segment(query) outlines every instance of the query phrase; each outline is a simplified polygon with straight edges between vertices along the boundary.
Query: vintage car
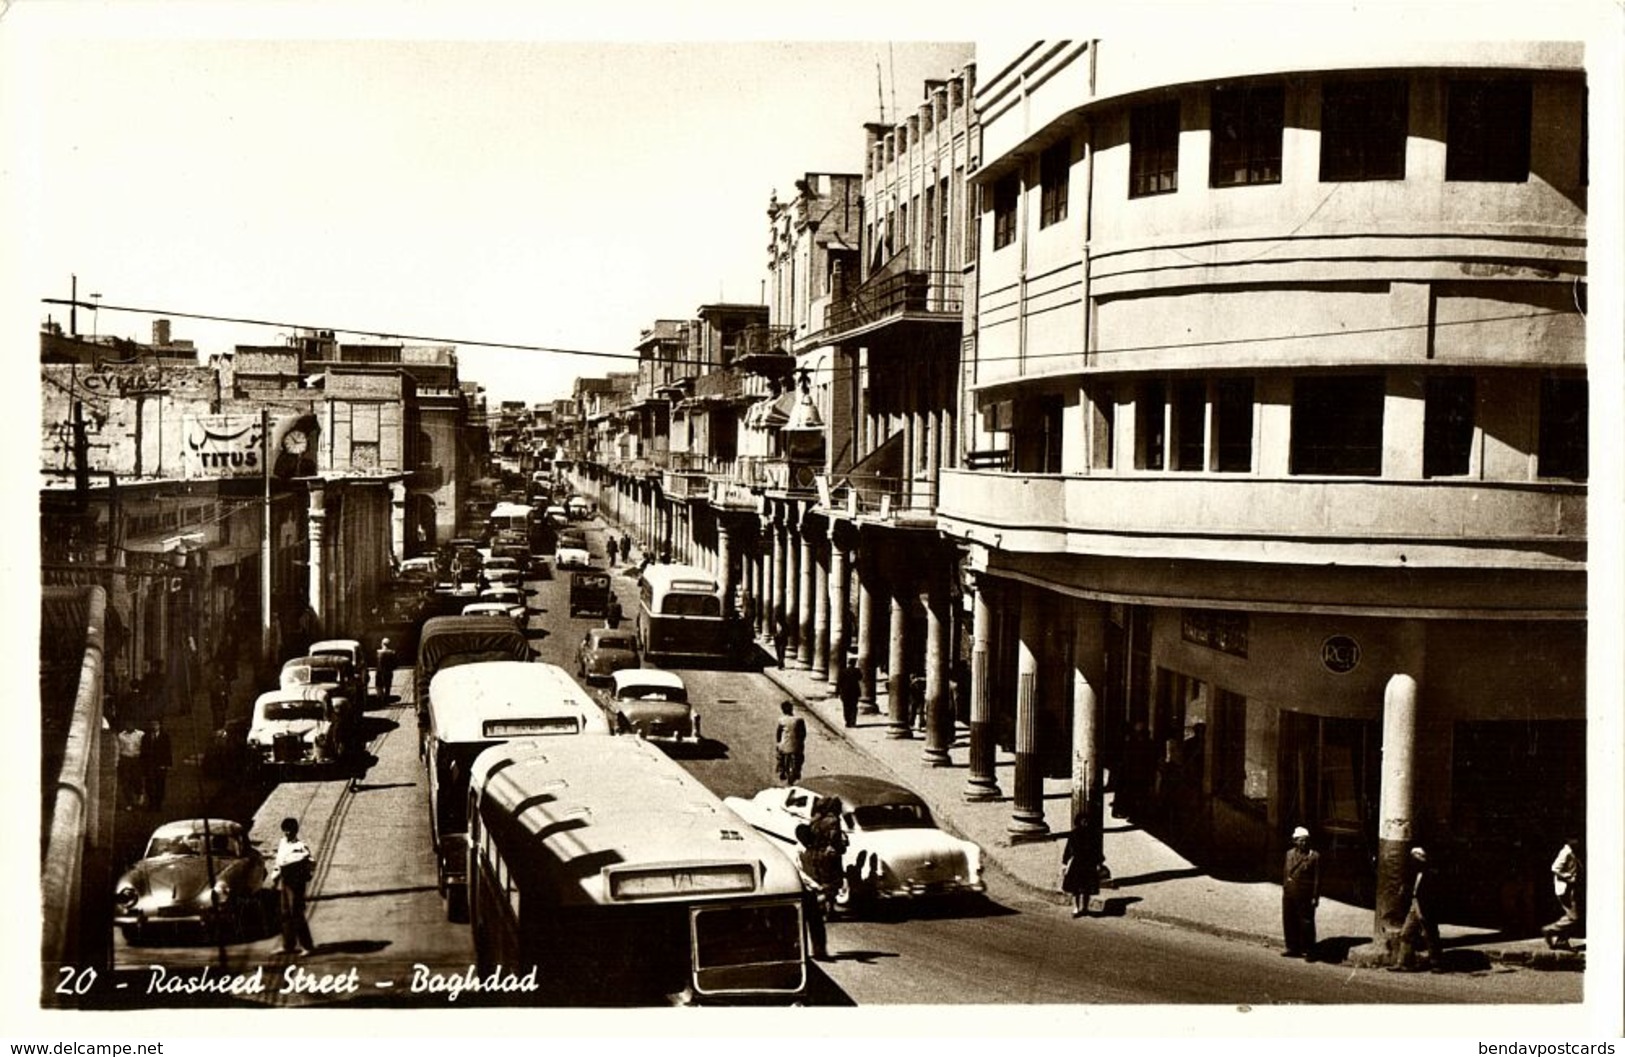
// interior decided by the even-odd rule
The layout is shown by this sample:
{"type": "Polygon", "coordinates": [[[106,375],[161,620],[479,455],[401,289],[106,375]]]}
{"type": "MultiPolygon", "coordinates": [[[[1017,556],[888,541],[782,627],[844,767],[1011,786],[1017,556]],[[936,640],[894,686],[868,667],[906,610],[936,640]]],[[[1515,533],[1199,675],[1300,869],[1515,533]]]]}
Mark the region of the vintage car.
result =
{"type": "Polygon", "coordinates": [[[613,672],[606,707],[610,714],[610,721],[617,733],[635,733],[647,739],[693,744],[700,741],[700,718],[694,714],[682,677],[669,671],[647,668],[626,668],[613,672]]]}
{"type": "Polygon", "coordinates": [[[418,581],[429,583],[434,582],[438,571],[439,563],[434,556],[419,556],[404,560],[400,565],[397,571],[397,579],[418,581]]]}
{"type": "Polygon", "coordinates": [[[523,627],[528,619],[529,609],[525,592],[517,586],[495,585],[480,592],[477,601],[483,603],[497,603],[507,607],[511,616],[523,627]]]}
{"type": "Polygon", "coordinates": [[[568,517],[572,520],[585,520],[591,515],[591,503],[583,496],[572,496],[566,502],[565,506],[568,517]]]}
{"type": "Polygon", "coordinates": [[[483,572],[487,582],[493,586],[502,583],[517,586],[523,582],[523,571],[518,561],[510,556],[494,556],[484,562],[483,572]]]}
{"type": "Polygon", "coordinates": [[[614,673],[622,669],[639,667],[640,662],[635,633],[632,629],[613,629],[600,627],[589,629],[583,637],[577,651],[577,674],[589,683],[609,682],[614,673]]]}
{"type": "Polygon", "coordinates": [[[260,694],[255,703],[247,737],[248,746],[260,763],[280,767],[309,767],[337,763],[351,750],[355,724],[350,701],[340,696],[336,688],[329,684],[287,686],[260,694]]]}
{"type": "Polygon", "coordinates": [[[359,639],[333,639],[317,641],[310,646],[307,652],[311,657],[322,659],[335,658],[340,661],[340,686],[346,697],[357,702],[365,701],[368,670],[364,651],[359,639]]]}
{"type": "Polygon", "coordinates": [[[592,567],[590,554],[585,546],[578,546],[561,542],[556,553],[556,561],[559,569],[583,569],[592,567]]]}
{"type": "Polygon", "coordinates": [[[141,859],[122,875],[114,889],[113,921],[129,942],[139,942],[155,928],[195,926],[247,936],[260,927],[267,868],[262,856],[251,844],[245,828],[238,822],[208,817],[167,822],[152,833],[141,859]]]}
{"type": "Polygon", "coordinates": [[[568,600],[568,614],[573,617],[583,613],[600,616],[607,616],[612,595],[610,576],[605,572],[579,570],[571,573],[568,600]]]}
{"type": "Polygon", "coordinates": [[[843,863],[845,877],[836,901],[839,906],[892,898],[984,892],[985,886],[981,874],[981,850],[976,844],[942,832],[934,823],[927,805],[916,794],[895,783],[859,775],[825,775],[804,779],[799,785],[766,788],[750,798],[726,797],[724,803],[757,829],[788,844],[799,859],[798,827],[809,823],[814,801],[832,797],[840,800],[841,821],[848,843],[843,863]]]}
{"type": "Polygon", "coordinates": [[[549,523],[556,527],[561,527],[567,524],[569,520],[568,512],[563,505],[550,505],[545,508],[543,517],[549,523]]]}
{"type": "Polygon", "coordinates": [[[511,620],[523,631],[524,625],[523,617],[515,617],[514,608],[506,603],[494,601],[480,601],[466,604],[461,611],[462,616],[499,617],[511,620]]]}

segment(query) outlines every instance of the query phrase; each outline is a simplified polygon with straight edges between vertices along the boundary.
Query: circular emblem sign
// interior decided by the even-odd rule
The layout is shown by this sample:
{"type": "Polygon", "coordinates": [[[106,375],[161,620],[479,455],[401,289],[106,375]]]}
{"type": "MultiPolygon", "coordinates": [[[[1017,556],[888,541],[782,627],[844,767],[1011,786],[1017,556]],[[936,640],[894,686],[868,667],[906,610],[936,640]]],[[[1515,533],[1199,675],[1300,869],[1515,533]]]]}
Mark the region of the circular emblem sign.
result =
{"type": "Polygon", "coordinates": [[[1345,674],[1351,671],[1358,665],[1361,653],[1359,644],[1351,637],[1344,635],[1335,635],[1326,639],[1322,645],[1322,662],[1327,669],[1336,674],[1345,674]]]}

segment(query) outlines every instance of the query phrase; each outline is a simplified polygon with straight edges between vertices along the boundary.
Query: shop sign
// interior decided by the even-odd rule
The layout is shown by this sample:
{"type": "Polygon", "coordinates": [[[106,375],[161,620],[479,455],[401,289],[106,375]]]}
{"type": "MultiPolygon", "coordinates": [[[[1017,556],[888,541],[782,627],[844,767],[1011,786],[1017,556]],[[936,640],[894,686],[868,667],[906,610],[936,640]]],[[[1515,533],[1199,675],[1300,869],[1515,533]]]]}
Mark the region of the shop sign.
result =
{"type": "Polygon", "coordinates": [[[1322,663],[1327,670],[1335,674],[1346,674],[1354,669],[1360,661],[1361,650],[1357,641],[1348,635],[1334,635],[1324,640],[1321,649],[1322,663]]]}

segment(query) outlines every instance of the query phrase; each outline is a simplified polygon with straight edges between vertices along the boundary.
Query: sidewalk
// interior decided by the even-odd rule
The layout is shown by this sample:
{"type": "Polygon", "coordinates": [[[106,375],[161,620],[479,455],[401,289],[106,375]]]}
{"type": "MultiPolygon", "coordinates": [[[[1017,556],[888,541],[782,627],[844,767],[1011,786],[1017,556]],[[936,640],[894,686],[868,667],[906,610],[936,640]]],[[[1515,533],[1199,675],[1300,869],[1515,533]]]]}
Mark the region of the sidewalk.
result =
{"type": "MultiPolygon", "coordinates": [[[[860,714],[856,728],[846,728],[831,686],[802,669],[781,670],[768,661],[762,673],[796,699],[815,720],[889,771],[926,800],[942,826],[982,847],[985,863],[1037,896],[1062,905],[1070,899],[1058,890],[1060,843],[1069,827],[1070,787],[1068,780],[1045,780],[1044,816],[1053,838],[1013,843],[1009,831],[1015,759],[1010,752],[997,752],[995,774],[1003,796],[995,801],[966,802],[968,732],[961,726],[951,749],[952,767],[933,767],[923,759],[923,738],[889,739],[884,688],[878,695],[879,716],[860,714]]],[[[1110,817],[1111,793],[1107,793],[1104,852],[1115,886],[1100,893],[1110,913],[1127,915],[1273,947],[1281,947],[1281,900],[1279,884],[1230,882],[1214,878],[1134,823],[1110,817]]],[[[1444,925],[1440,934],[1451,961],[1465,967],[1500,961],[1548,969],[1584,969],[1583,945],[1571,952],[1549,950],[1541,937],[1509,939],[1488,930],[1444,925]]],[[[1316,919],[1321,950],[1334,959],[1370,941],[1373,933],[1373,910],[1322,898],[1316,919]]]]}

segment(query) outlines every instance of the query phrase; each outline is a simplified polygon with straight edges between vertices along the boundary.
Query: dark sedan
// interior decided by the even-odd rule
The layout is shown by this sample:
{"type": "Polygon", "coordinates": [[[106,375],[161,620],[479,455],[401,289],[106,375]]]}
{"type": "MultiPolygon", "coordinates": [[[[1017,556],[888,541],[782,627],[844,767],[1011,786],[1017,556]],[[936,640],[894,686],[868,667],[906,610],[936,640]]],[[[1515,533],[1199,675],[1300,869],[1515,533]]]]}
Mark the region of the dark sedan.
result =
{"type": "Polygon", "coordinates": [[[639,667],[640,661],[635,635],[631,630],[594,628],[587,631],[578,647],[577,666],[578,675],[588,682],[609,682],[616,671],[639,667]]]}
{"type": "Polygon", "coordinates": [[[143,856],[117,883],[114,894],[114,922],[130,942],[137,942],[155,927],[197,927],[246,935],[259,926],[267,875],[266,864],[240,823],[222,819],[192,819],[167,822],[152,833],[143,856]]]}

